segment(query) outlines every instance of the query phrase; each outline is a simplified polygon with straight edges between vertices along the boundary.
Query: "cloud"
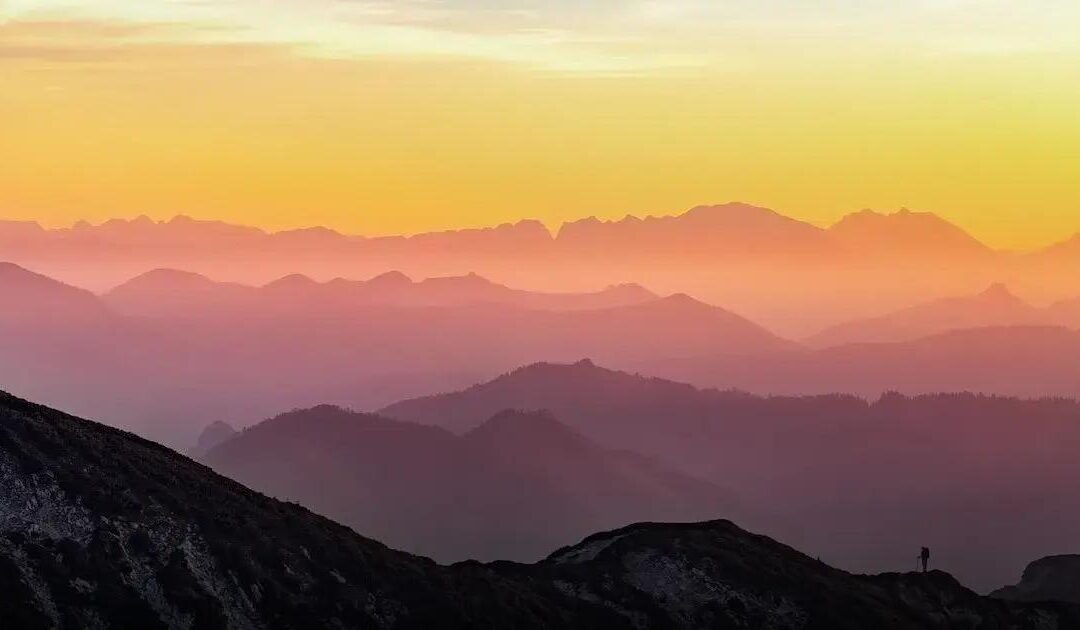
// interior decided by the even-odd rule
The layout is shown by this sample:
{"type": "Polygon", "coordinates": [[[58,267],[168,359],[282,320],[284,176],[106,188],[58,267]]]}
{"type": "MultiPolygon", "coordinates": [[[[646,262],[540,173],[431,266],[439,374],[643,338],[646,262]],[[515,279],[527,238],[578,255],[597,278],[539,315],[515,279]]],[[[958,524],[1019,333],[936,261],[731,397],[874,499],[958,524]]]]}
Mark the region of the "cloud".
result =
{"type": "Polygon", "coordinates": [[[975,55],[1055,51],[1076,52],[1080,47],[1074,34],[1080,29],[1080,6],[1069,0],[1022,2],[1015,0],[919,0],[903,3],[879,0],[861,2],[786,0],[593,0],[277,0],[273,2],[250,0],[8,0],[0,5],[0,24],[36,24],[45,42],[5,41],[6,58],[30,56],[89,60],[104,49],[140,44],[280,46],[298,55],[327,58],[417,57],[467,59],[504,63],[541,71],[571,74],[644,74],[680,69],[720,68],[760,61],[798,64],[813,56],[858,57],[876,54],[910,56],[914,54],[975,55]],[[94,26],[64,27],[74,23],[94,26]]]}
{"type": "Polygon", "coordinates": [[[234,43],[222,43],[211,45],[189,41],[194,32],[214,32],[212,27],[171,23],[139,23],[84,20],[46,20],[42,21],[11,21],[0,24],[0,62],[31,61],[58,63],[100,64],[138,63],[146,61],[191,63],[200,60],[216,63],[227,60],[249,59],[259,57],[281,56],[288,53],[287,49],[277,45],[234,43]]]}

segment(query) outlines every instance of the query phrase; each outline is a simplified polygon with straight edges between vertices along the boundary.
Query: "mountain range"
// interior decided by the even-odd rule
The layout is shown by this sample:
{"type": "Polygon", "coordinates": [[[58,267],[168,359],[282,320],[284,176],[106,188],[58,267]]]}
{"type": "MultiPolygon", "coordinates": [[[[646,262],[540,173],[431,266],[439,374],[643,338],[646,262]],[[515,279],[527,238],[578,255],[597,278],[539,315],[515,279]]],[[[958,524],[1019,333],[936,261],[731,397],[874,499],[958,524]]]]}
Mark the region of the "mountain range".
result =
{"type": "Polygon", "coordinates": [[[806,344],[815,347],[825,347],[856,343],[905,342],[925,337],[966,329],[1041,326],[1061,326],[1080,329],[1080,299],[1063,300],[1043,308],[1036,307],[1013,294],[1004,284],[995,283],[979,294],[946,298],[922,303],[877,317],[850,321],[830,327],[805,340],[806,344]]]}
{"type": "Polygon", "coordinates": [[[747,523],[752,515],[729,491],[665,467],[638,454],[602,448],[547,414],[502,411],[460,437],[442,429],[324,406],[285,414],[246,429],[211,450],[201,459],[218,472],[268,494],[299,503],[398,548],[444,561],[505,559],[527,561],[540,559],[562,544],[596,531],[639,521],[694,521],[724,514],[747,523]]]}
{"type": "Polygon", "coordinates": [[[538,310],[572,311],[625,306],[656,300],[658,296],[639,285],[623,284],[588,293],[550,293],[516,290],[475,275],[431,278],[416,282],[400,272],[387,272],[365,281],[352,281],[340,278],[321,283],[300,274],[292,274],[258,287],[236,283],[216,282],[200,274],[172,269],[159,269],[148,272],[115,287],[102,295],[104,302],[118,313],[144,317],[251,317],[254,312],[262,316],[307,313],[348,313],[370,306],[447,307],[478,305],[499,305],[538,310]]]}
{"type": "Polygon", "coordinates": [[[792,345],[742,317],[681,295],[657,297],[638,287],[624,286],[589,294],[552,294],[518,291],[471,276],[414,282],[390,273],[366,282],[317,282],[293,275],[259,288],[214,282],[182,272],[154,272],[99,297],[11,265],[0,279],[0,288],[20,312],[37,313],[38,317],[20,317],[10,330],[7,352],[0,359],[0,375],[13,391],[79,412],[111,418],[143,434],[188,449],[201,426],[220,419],[242,427],[286,409],[333,403],[371,409],[410,396],[465,385],[536,359],[563,361],[579,358],[582,352],[616,363],[658,360],[702,352],[743,355],[779,351],[792,345]],[[65,306],[55,308],[56,295],[64,295],[65,306]]]}
{"type": "Polygon", "coordinates": [[[1006,282],[1027,299],[1046,303],[1075,296],[1074,273],[1080,269],[1080,250],[1066,241],[1038,251],[1018,253],[993,250],[934,214],[904,210],[888,214],[866,211],[851,214],[827,228],[786,217],[773,210],[740,202],[692,208],[680,215],[606,221],[590,218],[566,223],[553,232],[535,220],[493,227],[403,236],[367,237],[345,235],[322,227],[276,232],[179,216],[161,223],[144,217],[51,230],[26,222],[0,222],[0,249],[6,259],[78,286],[102,292],[153,268],[185,269],[224,281],[259,286],[296,272],[323,282],[338,278],[369,278],[393,268],[415,277],[455,276],[475,272],[500,283],[535,291],[589,293],[610,285],[638,283],[664,294],[686,293],[712,303],[722,304],[789,337],[804,337],[843,320],[874,315],[925,300],[970,293],[997,281],[1006,282]]]}
{"type": "Polygon", "coordinates": [[[216,420],[244,427],[288,409],[330,404],[372,410],[404,398],[465,387],[534,361],[565,363],[589,357],[605,365],[707,387],[738,389],[758,394],[797,395],[843,392],[874,398],[889,390],[910,394],[955,391],[1022,396],[1075,396],[1080,378],[1080,333],[1065,327],[1068,301],[1044,309],[1027,305],[1000,286],[972,297],[933,302],[870,321],[854,322],[822,334],[810,344],[841,343],[819,348],[786,340],[741,315],[682,294],[658,296],[639,286],[623,285],[588,293],[544,293],[513,289],[473,275],[413,281],[398,273],[386,273],[366,281],[317,281],[294,274],[259,287],[219,282],[188,272],[159,269],[98,296],[10,264],[0,269],[0,289],[15,307],[0,315],[7,349],[0,359],[0,377],[10,390],[80,413],[108,418],[149,437],[188,451],[202,427],[216,420]],[[1012,325],[1030,320],[1047,324],[1012,325]]]}
{"type": "Polygon", "coordinates": [[[383,409],[381,415],[468,432],[501,409],[547,410],[568,426],[603,447],[640,453],[683,472],[735,490],[746,505],[767,506],[782,522],[799,523],[798,546],[850,570],[875,571],[909,562],[895,551],[927,543],[966,584],[988,589],[1006,582],[1026,560],[1080,545],[1075,529],[1080,517],[1071,481],[1080,471],[1074,455],[1080,444],[1080,403],[1065,399],[1021,399],[969,394],[885,395],[871,402],[849,395],[761,397],[735,391],[700,389],[681,383],[606,369],[587,361],[568,365],[535,364],[461,391],[400,402],[383,409]]]}
{"type": "Polygon", "coordinates": [[[745,532],[726,520],[676,525],[642,524],[594,535],[533,565],[470,562],[449,566],[393,550],[293,504],[269,499],[154,443],[5,395],[0,395],[0,569],[0,619],[18,628],[355,628],[670,628],[675,629],[748,627],[861,629],[970,628],[975,619],[985,627],[1065,629],[1080,625],[1080,608],[1066,603],[1025,604],[980,597],[944,573],[855,576],[830,567],[770,539],[745,532]]]}

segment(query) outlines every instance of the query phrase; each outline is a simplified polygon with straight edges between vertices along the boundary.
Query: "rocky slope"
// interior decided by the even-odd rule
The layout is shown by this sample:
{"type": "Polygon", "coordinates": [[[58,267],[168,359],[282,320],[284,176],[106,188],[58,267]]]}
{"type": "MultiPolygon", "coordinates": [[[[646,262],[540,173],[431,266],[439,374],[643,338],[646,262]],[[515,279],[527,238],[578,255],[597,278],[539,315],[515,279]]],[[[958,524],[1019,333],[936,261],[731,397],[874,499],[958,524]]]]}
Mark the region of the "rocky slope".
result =
{"type": "Polygon", "coordinates": [[[1021,581],[1016,585],[1004,587],[993,592],[991,596],[1014,601],[1046,601],[1053,600],[1080,603],[1080,555],[1072,554],[1044,557],[1029,564],[1024,570],[1021,581]]]}
{"type": "Polygon", "coordinates": [[[638,525],[591,537],[535,565],[466,563],[447,567],[388,548],[296,506],[261,496],[171,451],[131,435],[0,394],[0,593],[0,626],[20,628],[718,628],[1072,628],[1080,624],[1080,608],[1065,604],[1020,604],[979,597],[943,574],[859,577],[830,568],[772,540],[745,532],[726,521],[680,525],[638,525]]]}

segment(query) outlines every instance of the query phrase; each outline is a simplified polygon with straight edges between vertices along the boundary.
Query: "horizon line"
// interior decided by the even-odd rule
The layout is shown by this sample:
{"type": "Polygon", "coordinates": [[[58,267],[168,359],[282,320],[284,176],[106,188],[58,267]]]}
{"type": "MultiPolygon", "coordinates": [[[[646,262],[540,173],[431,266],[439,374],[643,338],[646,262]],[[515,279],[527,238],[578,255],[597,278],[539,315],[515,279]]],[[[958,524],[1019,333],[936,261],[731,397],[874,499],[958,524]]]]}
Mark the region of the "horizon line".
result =
{"type": "Polygon", "coordinates": [[[35,219],[0,218],[0,224],[17,224],[32,225],[44,232],[60,232],[102,228],[113,223],[133,224],[140,223],[162,226],[185,221],[208,224],[218,224],[257,231],[269,236],[304,232],[325,231],[344,238],[369,240],[392,239],[410,239],[424,236],[465,232],[484,232],[533,224],[541,226],[551,240],[557,240],[566,226],[587,222],[610,225],[634,221],[657,221],[683,218],[696,211],[738,207],[768,212],[785,219],[825,232],[829,231],[854,216],[869,215],[885,218],[907,215],[928,216],[961,232],[970,239],[991,251],[1000,254],[1042,251],[1080,238],[1080,231],[1063,235],[1057,239],[1032,248],[1002,248],[991,245],[975,236],[964,227],[932,211],[912,210],[905,206],[892,211],[864,208],[843,214],[836,220],[826,224],[813,222],[792,216],[770,207],[742,201],[729,201],[720,203],[694,205],[686,210],[665,214],[638,214],[628,213],[618,218],[601,218],[591,215],[564,221],[555,226],[535,217],[523,217],[515,220],[496,223],[409,232],[377,234],[352,233],[322,224],[310,224],[293,227],[271,228],[253,224],[233,222],[221,219],[197,217],[183,212],[161,219],[155,219],[145,212],[131,217],[111,217],[96,223],[86,219],[79,219],[67,225],[48,226],[35,219]]]}

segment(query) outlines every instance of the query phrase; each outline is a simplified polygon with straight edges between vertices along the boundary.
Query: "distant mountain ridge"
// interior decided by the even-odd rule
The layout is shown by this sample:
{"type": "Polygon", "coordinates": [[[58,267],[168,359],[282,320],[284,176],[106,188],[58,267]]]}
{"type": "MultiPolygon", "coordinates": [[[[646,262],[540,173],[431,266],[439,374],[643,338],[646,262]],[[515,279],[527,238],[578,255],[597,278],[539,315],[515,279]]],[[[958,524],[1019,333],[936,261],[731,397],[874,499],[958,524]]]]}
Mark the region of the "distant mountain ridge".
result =
{"type": "Polygon", "coordinates": [[[836,322],[871,315],[932,298],[972,292],[1000,279],[1027,299],[1047,302],[1075,297],[1075,274],[1080,272],[1080,249],[1065,245],[1020,253],[994,250],[935,214],[903,210],[889,214],[867,211],[853,214],[826,228],[788,217],[768,208],[737,202],[695,207],[680,214],[604,220],[590,218],[567,222],[553,231],[532,219],[496,226],[397,236],[350,236],[322,227],[275,232],[183,217],[161,222],[144,218],[51,230],[21,222],[0,222],[0,249],[8,260],[78,286],[102,292],[151,269],[181,269],[256,287],[297,272],[322,283],[339,277],[368,278],[394,268],[412,277],[464,276],[471,271],[500,284],[546,293],[584,293],[606,286],[635,282],[661,294],[687,293],[710,303],[723,304],[788,337],[805,337],[836,322]]]}
{"type": "Polygon", "coordinates": [[[445,561],[480,559],[536,560],[550,553],[563,541],[628,522],[651,520],[700,520],[721,513],[746,516],[752,514],[725,490],[669,469],[643,456],[603,449],[544,412],[502,411],[460,438],[443,430],[324,406],[285,414],[251,427],[210,450],[202,459],[217,471],[261,491],[299,503],[403,549],[445,561]]]}
{"type": "Polygon", "coordinates": [[[92,323],[100,323],[109,317],[108,311],[95,295],[88,291],[60,282],[41,274],[35,273],[9,262],[0,262],[0,286],[3,292],[4,306],[0,311],[0,326],[31,323],[54,326],[76,326],[92,323]]]}
{"type": "Polygon", "coordinates": [[[1049,325],[1065,319],[1043,309],[1036,308],[1016,296],[1002,283],[996,283],[977,295],[947,298],[920,304],[879,317],[850,321],[833,326],[807,339],[806,343],[815,347],[837,346],[852,343],[874,343],[910,341],[956,330],[993,327],[1049,325]]]}
{"type": "Polygon", "coordinates": [[[932,213],[911,211],[905,208],[891,214],[883,214],[868,209],[847,215],[829,227],[828,232],[842,242],[845,247],[862,254],[877,257],[885,257],[909,255],[916,252],[929,256],[946,255],[970,257],[986,257],[994,255],[993,250],[957,226],[932,213]]]}
{"type": "Polygon", "coordinates": [[[161,222],[142,216],[130,220],[113,219],[94,225],[82,221],[71,227],[46,229],[33,222],[0,220],[0,245],[4,245],[10,259],[31,263],[38,253],[46,260],[59,256],[98,252],[97,256],[117,256],[116,245],[127,249],[129,254],[159,249],[156,267],[182,266],[169,263],[170,258],[184,260],[184,248],[196,248],[203,254],[210,248],[226,247],[231,257],[242,257],[257,250],[284,255],[319,247],[326,256],[355,255],[357,260],[372,256],[395,256],[395,251],[418,257],[448,254],[453,248],[466,255],[535,255],[584,253],[591,256],[600,250],[615,256],[637,256],[645,252],[702,251],[719,255],[787,252],[790,257],[805,254],[823,255],[836,248],[852,248],[859,253],[875,248],[886,254],[910,252],[932,244],[926,253],[993,251],[956,226],[930,213],[914,213],[905,209],[893,214],[879,214],[868,210],[848,215],[827,229],[783,215],[771,209],[738,202],[698,206],[680,214],[640,217],[629,215],[619,220],[601,220],[591,217],[566,222],[552,231],[536,220],[523,220],[491,227],[441,231],[411,235],[370,237],[346,234],[321,226],[273,232],[219,221],[193,219],[182,214],[161,222]]]}
{"type": "Polygon", "coordinates": [[[145,316],[174,316],[180,313],[203,316],[227,314],[249,317],[252,313],[296,309],[309,311],[358,309],[374,305],[413,307],[466,306],[480,304],[497,304],[541,310],[583,310],[631,305],[657,299],[657,295],[637,284],[626,283],[591,292],[573,293],[545,293],[515,289],[493,282],[474,273],[455,277],[437,277],[416,281],[397,271],[385,272],[366,281],[338,278],[325,282],[319,282],[301,274],[285,276],[259,287],[227,282],[216,282],[201,274],[169,269],[156,269],[129,280],[103,294],[102,299],[120,313],[145,316]]]}
{"type": "Polygon", "coordinates": [[[856,227],[871,226],[875,223],[888,223],[890,228],[908,223],[908,216],[918,224],[948,232],[966,241],[975,241],[960,228],[930,213],[912,212],[905,208],[893,214],[885,214],[864,210],[844,216],[827,230],[782,214],[772,209],[740,202],[695,206],[681,213],[643,216],[627,215],[622,219],[602,220],[592,216],[566,222],[552,231],[538,220],[525,219],[489,227],[435,231],[415,234],[371,237],[348,234],[320,226],[271,231],[255,227],[177,215],[167,220],[155,220],[144,215],[131,219],[111,219],[98,224],[81,221],[68,228],[45,228],[33,221],[0,220],[0,238],[10,235],[24,238],[50,234],[71,240],[86,236],[98,238],[156,237],[171,234],[179,239],[200,236],[256,238],[264,237],[292,240],[339,238],[367,241],[436,240],[456,234],[475,239],[492,234],[515,235],[515,240],[576,240],[588,232],[626,233],[656,227],[660,232],[677,233],[683,224],[699,229],[703,227],[733,230],[749,230],[767,234],[772,230],[788,230],[806,235],[819,235],[828,231],[845,232],[856,227]]]}
{"type": "Polygon", "coordinates": [[[287,409],[330,403],[371,409],[408,396],[460,386],[538,359],[573,361],[583,353],[620,364],[708,353],[751,355],[784,352],[791,344],[743,317],[682,295],[658,297],[637,285],[623,285],[588,293],[546,293],[516,290],[473,275],[414,282],[399,273],[384,273],[368,281],[319,281],[294,273],[260,288],[210,280],[196,273],[165,270],[149,272],[102,297],[11,266],[9,274],[0,274],[0,291],[10,296],[23,295],[22,285],[45,286],[65,299],[65,308],[35,307],[33,298],[14,299],[7,313],[18,315],[8,328],[7,351],[0,359],[0,374],[14,391],[88,414],[105,416],[187,451],[207,420],[222,419],[241,427],[287,409]]]}

